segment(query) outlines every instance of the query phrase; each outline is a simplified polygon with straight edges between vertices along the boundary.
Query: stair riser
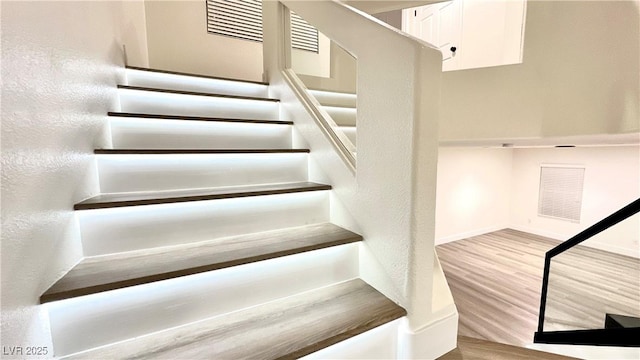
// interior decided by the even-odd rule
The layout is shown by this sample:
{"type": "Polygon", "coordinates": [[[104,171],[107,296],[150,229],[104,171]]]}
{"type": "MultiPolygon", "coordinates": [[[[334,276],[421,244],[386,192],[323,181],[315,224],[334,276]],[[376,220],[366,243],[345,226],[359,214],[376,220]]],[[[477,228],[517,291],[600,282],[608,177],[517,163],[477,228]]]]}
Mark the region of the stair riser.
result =
{"type": "Polygon", "coordinates": [[[331,107],[325,106],[324,108],[338,126],[356,126],[356,110],[351,108],[331,107]]]}
{"type": "Polygon", "coordinates": [[[101,192],[105,193],[112,192],[153,191],[181,189],[265,184],[270,183],[297,182],[306,181],[308,173],[307,164],[308,155],[303,153],[294,154],[204,154],[182,155],[98,155],[97,160],[101,192]]]}
{"type": "Polygon", "coordinates": [[[403,319],[398,319],[333,345],[303,357],[299,360],[347,359],[396,359],[398,352],[398,333],[403,319]]]}
{"type": "Polygon", "coordinates": [[[309,90],[310,94],[316,98],[321,105],[330,106],[336,106],[349,107],[356,108],[356,94],[350,94],[331,92],[322,91],[314,90],[309,90]]]}
{"type": "Polygon", "coordinates": [[[279,102],[269,101],[213,97],[209,96],[189,95],[125,89],[118,89],[121,111],[127,112],[161,114],[170,115],[184,115],[229,118],[260,119],[275,120],[279,115],[279,102]]]}
{"type": "Polygon", "coordinates": [[[346,136],[350,139],[354,146],[355,144],[356,146],[356,127],[354,126],[344,126],[339,128],[341,129],[339,130],[343,131],[346,136]]]}
{"type": "Polygon", "coordinates": [[[140,70],[126,69],[127,85],[136,86],[188,91],[200,92],[257,97],[267,97],[268,93],[268,86],[266,85],[224,80],[211,79],[171,74],[143,71],[140,70]]]}
{"type": "Polygon", "coordinates": [[[209,149],[213,148],[222,149],[283,149],[290,148],[292,140],[291,125],[281,125],[213,122],[128,118],[124,119],[109,119],[114,148],[139,149],[173,149],[202,148],[209,149]]]}
{"type": "Polygon", "coordinates": [[[230,236],[329,221],[329,194],[326,190],[310,192],[204,201],[187,202],[174,204],[135,206],[108,209],[76,211],[81,230],[84,255],[89,256],[209,240],[217,237],[230,236]]]}
{"type": "Polygon", "coordinates": [[[358,273],[358,243],[340,246],[259,262],[196,275],[81,297],[47,304],[51,325],[52,336],[56,355],[60,356],[119,341],[252,306],[357,277],[358,273]]]}

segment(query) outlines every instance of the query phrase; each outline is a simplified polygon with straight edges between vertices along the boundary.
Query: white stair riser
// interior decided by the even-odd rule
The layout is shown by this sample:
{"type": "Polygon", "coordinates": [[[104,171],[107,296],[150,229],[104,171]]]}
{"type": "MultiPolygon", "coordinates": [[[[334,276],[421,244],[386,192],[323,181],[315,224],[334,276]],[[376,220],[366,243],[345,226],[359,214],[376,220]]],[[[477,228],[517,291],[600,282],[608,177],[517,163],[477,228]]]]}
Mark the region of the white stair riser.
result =
{"type": "Polygon", "coordinates": [[[188,148],[229,149],[283,149],[290,148],[292,143],[291,126],[283,125],[197,121],[171,120],[156,119],[112,118],[110,123],[114,149],[184,149],[188,148]]]}
{"type": "Polygon", "coordinates": [[[81,230],[84,255],[89,256],[209,240],[219,237],[272,230],[280,228],[299,226],[329,221],[329,191],[315,191],[299,193],[274,195],[156,205],[136,206],[107,209],[76,211],[81,230]]]}
{"type": "Polygon", "coordinates": [[[356,126],[356,109],[339,107],[324,106],[324,108],[338,126],[356,126]]]}
{"type": "Polygon", "coordinates": [[[354,126],[344,126],[340,127],[340,130],[350,139],[354,146],[356,145],[356,127],[354,126]]]}
{"type": "Polygon", "coordinates": [[[154,332],[253,306],[302,292],[348,280],[358,276],[358,244],[349,244],[205,273],[91,295],[47,304],[56,356],[64,355],[154,332]]]}
{"type": "Polygon", "coordinates": [[[97,155],[97,160],[101,193],[143,191],[155,191],[181,189],[266,184],[271,183],[298,182],[307,181],[308,174],[307,163],[307,154],[301,153],[285,154],[270,153],[266,154],[206,154],[172,155],[97,155]]]}
{"type": "Polygon", "coordinates": [[[276,120],[279,115],[279,103],[272,101],[242,99],[192,95],[123,89],[118,90],[120,101],[121,111],[126,112],[171,115],[185,115],[227,118],[276,120]]]}
{"type": "Polygon", "coordinates": [[[340,360],[355,359],[397,359],[398,337],[399,328],[403,319],[398,319],[375,328],[325,348],[301,358],[301,360],[342,359],[340,360]]]}
{"type": "Polygon", "coordinates": [[[200,92],[214,93],[218,94],[248,96],[255,97],[267,97],[268,93],[268,85],[256,84],[238,81],[221,80],[182,75],[161,73],[129,69],[126,70],[127,85],[136,86],[200,92]]]}
{"type": "Polygon", "coordinates": [[[356,108],[357,99],[356,94],[341,93],[335,92],[315,90],[309,90],[309,93],[317,99],[320,104],[330,106],[336,106],[349,107],[356,108]]]}

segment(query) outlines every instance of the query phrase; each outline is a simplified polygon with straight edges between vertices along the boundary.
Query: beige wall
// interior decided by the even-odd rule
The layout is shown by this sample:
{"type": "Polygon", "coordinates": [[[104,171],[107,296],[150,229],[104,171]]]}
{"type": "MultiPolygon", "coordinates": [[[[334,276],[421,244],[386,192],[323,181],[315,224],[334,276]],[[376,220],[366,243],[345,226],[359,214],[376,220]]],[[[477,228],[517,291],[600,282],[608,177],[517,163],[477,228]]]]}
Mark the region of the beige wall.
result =
{"type": "Polygon", "coordinates": [[[150,66],[154,68],[258,81],[262,80],[262,43],[236,39],[229,37],[208,34],[206,24],[206,4],[204,0],[188,0],[176,1],[146,0],[145,5],[147,24],[147,34],[150,66]]]}
{"type": "Polygon", "coordinates": [[[441,140],[481,139],[519,137],[532,137],[635,132],[640,131],[640,75],[639,7],[637,1],[528,1],[523,64],[488,68],[447,72],[443,74],[442,104],[440,127],[441,140]]]}
{"type": "MultiPolygon", "coordinates": [[[[183,0],[177,1],[145,0],[149,57],[150,66],[154,68],[233,78],[261,81],[263,72],[263,54],[262,43],[206,33],[206,3],[202,0],[183,0]]],[[[323,77],[330,77],[330,42],[326,37],[319,35],[319,53],[292,49],[292,67],[301,74],[323,77]]]]}
{"type": "Polygon", "coordinates": [[[356,93],[356,81],[357,63],[356,59],[334,42],[331,42],[330,53],[330,77],[311,76],[298,74],[308,88],[313,89],[325,90],[352,93],[356,93]]]}
{"type": "Polygon", "coordinates": [[[123,23],[122,34],[122,41],[125,46],[127,65],[145,67],[149,67],[148,46],[147,41],[146,22],[145,5],[144,0],[128,0],[122,2],[122,12],[121,14],[123,23]]]}
{"type": "Polygon", "coordinates": [[[314,52],[296,49],[292,49],[291,58],[291,68],[298,74],[325,78],[329,78],[331,75],[331,40],[321,33],[318,33],[318,53],[314,52]]]}
{"type": "Polygon", "coordinates": [[[389,11],[381,13],[378,13],[373,16],[382,21],[398,29],[402,29],[402,10],[392,10],[394,11],[389,11]]]}

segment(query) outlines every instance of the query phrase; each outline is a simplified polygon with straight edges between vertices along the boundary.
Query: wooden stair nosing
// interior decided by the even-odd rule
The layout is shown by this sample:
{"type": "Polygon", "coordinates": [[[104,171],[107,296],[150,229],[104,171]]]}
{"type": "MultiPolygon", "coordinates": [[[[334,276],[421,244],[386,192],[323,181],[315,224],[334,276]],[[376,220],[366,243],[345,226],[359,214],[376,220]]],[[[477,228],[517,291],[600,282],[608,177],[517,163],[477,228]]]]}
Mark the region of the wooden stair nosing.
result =
{"type": "Polygon", "coordinates": [[[108,112],[108,116],[113,117],[140,118],[153,119],[172,120],[195,121],[225,122],[234,123],[270,124],[275,125],[294,125],[293,121],[266,120],[256,119],[244,119],[222,118],[202,117],[198,116],[176,115],[149,114],[143,113],[113,112],[108,112]]]}
{"type": "Polygon", "coordinates": [[[131,66],[128,65],[124,68],[134,70],[151,72],[160,73],[183,76],[196,77],[208,79],[239,82],[254,84],[259,85],[269,85],[267,82],[239,79],[221,77],[206,75],[189,73],[158,69],[141,67],[131,66]]]}
{"type": "Polygon", "coordinates": [[[257,97],[236,95],[232,95],[212,93],[200,92],[181,90],[177,90],[157,88],[123,85],[117,85],[117,89],[124,89],[133,90],[154,92],[176,94],[183,95],[200,96],[213,97],[246,100],[264,101],[271,102],[279,102],[279,99],[257,97]]]}
{"type": "Polygon", "coordinates": [[[200,242],[183,246],[171,246],[159,249],[143,250],[86,258],[78,264],[47,290],[40,298],[41,303],[50,302],[133,286],[201,273],[281,257],[362,241],[362,236],[328,223],[245,235],[234,236],[208,241],[203,247],[200,242]],[[144,266],[152,266],[156,265],[158,269],[177,266],[176,270],[138,275],[133,278],[122,278],[131,274],[131,263],[139,267],[139,258],[145,258],[144,266]],[[258,238],[263,234],[272,237],[273,243],[269,243],[252,240],[258,238]],[[176,253],[184,254],[185,251],[192,251],[191,256],[175,259],[176,253]],[[95,271],[96,264],[104,264],[102,271],[95,271]],[[304,231],[308,229],[311,231],[296,236],[295,231],[304,231]],[[210,263],[192,266],[204,262],[203,255],[210,263]],[[93,281],[93,285],[85,284],[90,277],[93,281]],[[244,248],[240,245],[249,243],[253,246],[244,248]],[[108,278],[108,281],[100,281],[101,278],[108,278]],[[288,229],[292,234],[285,234],[288,229]],[[180,264],[189,266],[181,268],[180,264]]]}
{"type": "Polygon", "coordinates": [[[290,153],[309,153],[310,149],[95,149],[94,153],[98,155],[132,155],[134,154],[149,155],[178,154],[270,154],[283,153],[281,154],[290,153]]]}
{"type": "Polygon", "coordinates": [[[106,346],[91,351],[70,355],[71,359],[87,359],[120,357],[141,359],[170,358],[178,357],[196,359],[216,358],[225,359],[251,358],[270,359],[294,359],[309,354],[365,332],[407,315],[406,311],[360,279],[355,279],[327,287],[306,292],[233,313],[227,314],[106,346]]]}
{"type": "Polygon", "coordinates": [[[74,210],[90,210],[121,207],[149,205],[164,204],[187,202],[258,196],[315,191],[331,190],[331,186],[309,182],[301,182],[297,183],[288,183],[268,185],[262,185],[222,188],[169,191],[154,193],[125,193],[103,194],[88,199],[74,205],[74,210]]]}

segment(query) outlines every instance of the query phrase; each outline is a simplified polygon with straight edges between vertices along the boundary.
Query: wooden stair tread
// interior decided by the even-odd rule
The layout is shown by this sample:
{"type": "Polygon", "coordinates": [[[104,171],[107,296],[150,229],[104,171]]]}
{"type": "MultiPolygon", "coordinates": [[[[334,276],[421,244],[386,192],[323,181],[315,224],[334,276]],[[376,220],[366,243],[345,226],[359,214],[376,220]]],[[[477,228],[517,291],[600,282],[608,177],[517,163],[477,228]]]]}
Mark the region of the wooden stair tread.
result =
{"type": "Polygon", "coordinates": [[[158,192],[135,192],[102,194],[88,199],[74,205],[74,210],[85,210],[131,206],[174,203],[194,201],[215,200],[219,199],[292,193],[311,191],[330,190],[332,186],[308,182],[297,182],[295,183],[283,183],[263,185],[240,186],[213,188],[174,190],[158,192]]]}
{"type": "Polygon", "coordinates": [[[184,76],[195,77],[217,80],[230,81],[249,83],[253,84],[262,85],[268,85],[267,82],[247,80],[212,76],[208,75],[196,74],[183,72],[179,72],[173,71],[150,68],[131,66],[126,66],[127,69],[167,74],[184,76]]]}
{"type": "Polygon", "coordinates": [[[268,98],[247,96],[222,94],[203,92],[180,90],[167,89],[146,87],[137,86],[121,85],[117,85],[117,89],[125,89],[134,90],[155,92],[176,94],[185,95],[202,96],[224,98],[247,100],[267,101],[274,102],[279,102],[279,99],[268,98]]]}
{"type": "Polygon", "coordinates": [[[330,223],[322,223],[298,227],[221,238],[208,241],[132,251],[85,258],[59,280],[40,297],[41,303],[53,301],[179,277],[309,251],[355,242],[363,240],[361,236],[330,223]]]}
{"type": "Polygon", "coordinates": [[[207,117],[183,115],[170,115],[156,114],[140,113],[118,112],[108,112],[108,116],[114,117],[135,118],[160,119],[167,120],[199,121],[223,122],[240,123],[268,124],[279,125],[293,125],[293,121],[268,120],[254,119],[245,119],[223,118],[207,117]]]}
{"type": "Polygon", "coordinates": [[[252,154],[275,153],[310,153],[309,149],[95,149],[93,153],[104,155],[116,155],[139,154],[149,154],[147,155],[155,154],[159,155],[166,154],[252,154]]]}
{"type": "Polygon", "coordinates": [[[327,287],[307,292],[233,313],[212,318],[70,356],[75,359],[116,358],[159,359],[238,359],[242,358],[269,359],[292,359],[301,357],[399,318],[406,315],[406,311],[359,279],[355,279],[327,287]]]}

